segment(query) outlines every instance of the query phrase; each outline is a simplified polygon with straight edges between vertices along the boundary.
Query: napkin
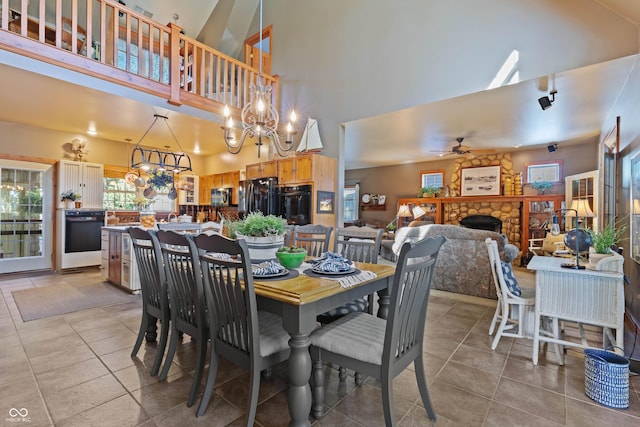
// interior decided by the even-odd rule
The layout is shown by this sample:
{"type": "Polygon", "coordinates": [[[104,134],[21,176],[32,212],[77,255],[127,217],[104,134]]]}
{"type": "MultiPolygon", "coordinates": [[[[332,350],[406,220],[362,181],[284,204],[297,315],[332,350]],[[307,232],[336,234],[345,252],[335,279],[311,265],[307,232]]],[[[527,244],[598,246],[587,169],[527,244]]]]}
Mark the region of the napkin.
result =
{"type": "Polygon", "coordinates": [[[314,265],[313,270],[325,272],[342,272],[349,271],[352,267],[352,262],[341,255],[337,253],[333,252],[326,252],[318,259],[309,261],[314,265]]]}
{"type": "Polygon", "coordinates": [[[263,262],[257,265],[252,266],[252,272],[254,275],[263,276],[277,274],[286,271],[286,268],[282,266],[282,265],[275,261],[272,260],[270,261],[263,262]]]}

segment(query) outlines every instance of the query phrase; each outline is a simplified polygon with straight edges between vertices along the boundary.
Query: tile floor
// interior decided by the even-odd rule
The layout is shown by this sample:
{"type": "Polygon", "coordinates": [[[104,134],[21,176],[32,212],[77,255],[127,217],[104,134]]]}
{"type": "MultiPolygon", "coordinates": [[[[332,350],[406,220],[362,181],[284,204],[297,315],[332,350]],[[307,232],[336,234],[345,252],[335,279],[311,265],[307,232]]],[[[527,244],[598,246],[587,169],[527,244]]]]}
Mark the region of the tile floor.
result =
{"type": "MultiPolygon", "coordinates": [[[[185,404],[194,366],[194,346],[186,338],[164,383],[148,375],[155,349],[153,345],[145,344],[135,359],[130,357],[140,318],[140,305],[136,302],[94,309],[23,323],[12,297],[11,291],[36,286],[48,286],[63,282],[101,280],[96,270],[76,274],[35,276],[30,278],[12,276],[0,277],[0,412],[6,425],[55,426],[169,426],[188,425],[243,426],[248,374],[223,360],[214,396],[204,417],[197,418],[185,404]],[[28,409],[29,423],[11,417],[10,408],[28,409]]],[[[552,351],[544,355],[538,367],[531,364],[531,341],[502,339],[496,351],[491,351],[487,331],[495,306],[494,302],[434,291],[430,299],[424,349],[430,394],[438,417],[438,426],[631,426],[640,426],[640,379],[631,376],[630,408],[625,410],[606,409],[584,395],[584,366],[582,352],[569,350],[565,367],[559,366],[552,351]]],[[[328,367],[327,412],[322,420],[309,419],[315,426],[384,426],[379,385],[370,378],[356,388],[352,377],[340,384],[335,370],[328,367]]],[[[272,379],[262,379],[256,426],[286,426],[289,420],[286,403],[286,366],[278,366],[272,379]]],[[[400,426],[429,426],[410,367],[394,381],[395,413],[400,426]]]]}

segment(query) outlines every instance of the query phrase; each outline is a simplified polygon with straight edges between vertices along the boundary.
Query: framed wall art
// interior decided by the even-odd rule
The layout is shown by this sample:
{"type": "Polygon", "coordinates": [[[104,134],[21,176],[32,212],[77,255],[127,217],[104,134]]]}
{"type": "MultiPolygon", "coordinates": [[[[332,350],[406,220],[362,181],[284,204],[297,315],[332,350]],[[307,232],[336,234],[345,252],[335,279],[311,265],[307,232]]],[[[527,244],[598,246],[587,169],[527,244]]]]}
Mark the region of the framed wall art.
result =
{"type": "Polygon", "coordinates": [[[465,168],[461,170],[461,196],[480,196],[501,195],[501,167],[499,166],[493,166],[469,168],[465,168]]]}
{"type": "Polygon", "coordinates": [[[317,214],[333,214],[335,209],[335,193],[333,192],[321,191],[317,191],[317,214]]]}

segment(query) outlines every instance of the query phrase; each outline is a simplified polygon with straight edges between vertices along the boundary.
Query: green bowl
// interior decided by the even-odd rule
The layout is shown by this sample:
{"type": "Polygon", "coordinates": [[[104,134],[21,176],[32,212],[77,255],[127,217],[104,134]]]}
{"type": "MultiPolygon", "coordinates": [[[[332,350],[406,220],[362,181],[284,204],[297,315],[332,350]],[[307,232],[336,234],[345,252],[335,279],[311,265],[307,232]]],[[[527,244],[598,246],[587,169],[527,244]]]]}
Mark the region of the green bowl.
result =
{"type": "Polygon", "coordinates": [[[306,251],[302,252],[276,252],[276,256],[281,265],[289,269],[296,268],[300,266],[304,260],[306,256],[306,251]]]}

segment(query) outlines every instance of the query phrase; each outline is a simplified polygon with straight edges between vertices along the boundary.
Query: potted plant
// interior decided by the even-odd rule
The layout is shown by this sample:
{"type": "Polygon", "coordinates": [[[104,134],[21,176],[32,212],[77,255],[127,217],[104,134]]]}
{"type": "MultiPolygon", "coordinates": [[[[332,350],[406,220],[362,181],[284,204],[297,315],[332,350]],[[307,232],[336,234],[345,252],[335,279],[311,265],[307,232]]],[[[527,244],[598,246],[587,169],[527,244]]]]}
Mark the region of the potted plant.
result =
{"type": "Polygon", "coordinates": [[[623,219],[617,223],[612,221],[606,226],[597,232],[592,229],[587,229],[587,231],[591,237],[593,250],[589,253],[589,263],[594,269],[598,262],[604,258],[612,255],[612,247],[615,247],[623,238],[623,234],[626,229],[626,225],[622,223],[623,219]]]}
{"type": "Polygon", "coordinates": [[[265,215],[260,211],[249,213],[244,219],[230,222],[228,227],[231,238],[244,239],[249,247],[250,257],[253,262],[259,262],[276,258],[276,251],[284,245],[284,239],[285,227],[287,223],[285,219],[281,217],[273,215],[265,215]]]}
{"type": "Polygon", "coordinates": [[[543,180],[539,180],[532,183],[532,187],[536,190],[539,195],[544,195],[547,190],[551,188],[551,182],[543,180]]]}
{"type": "Polygon", "coordinates": [[[66,205],[64,206],[68,209],[73,209],[75,206],[75,202],[81,199],[80,193],[76,193],[72,190],[68,190],[66,191],[61,193],[61,201],[66,205]]]}
{"type": "Polygon", "coordinates": [[[426,197],[428,198],[437,197],[438,193],[440,192],[441,188],[436,187],[432,186],[428,186],[426,187],[422,187],[419,192],[418,197],[426,197]]]}

